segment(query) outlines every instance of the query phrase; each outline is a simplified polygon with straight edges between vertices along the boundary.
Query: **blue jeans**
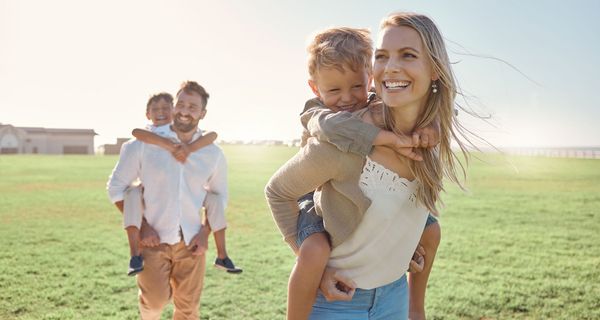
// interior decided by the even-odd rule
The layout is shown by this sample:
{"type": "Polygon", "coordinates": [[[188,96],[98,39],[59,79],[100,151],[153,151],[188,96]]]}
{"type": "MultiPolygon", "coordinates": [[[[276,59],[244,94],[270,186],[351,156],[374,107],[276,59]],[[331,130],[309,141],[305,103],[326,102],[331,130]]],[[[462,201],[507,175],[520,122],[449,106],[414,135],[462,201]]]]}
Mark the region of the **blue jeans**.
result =
{"type": "Polygon", "coordinates": [[[314,233],[325,232],[325,230],[322,217],[318,216],[315,211],[313,197],[313,192],[310,192],[298,200],[300,210],[297,223],[297,238],[296,243],[299,248],[307,237],[314,233]]]}
{"type": "Polygon", "coordinates": [[[309,319],[312,320],[401,320],[408,319],[408,290],[406,274],[399,279],[389,284],[371,290],[356,289],[355,293],[351,301],[339,301],[327,302],[320,291],[318,294],[309,319]]]}

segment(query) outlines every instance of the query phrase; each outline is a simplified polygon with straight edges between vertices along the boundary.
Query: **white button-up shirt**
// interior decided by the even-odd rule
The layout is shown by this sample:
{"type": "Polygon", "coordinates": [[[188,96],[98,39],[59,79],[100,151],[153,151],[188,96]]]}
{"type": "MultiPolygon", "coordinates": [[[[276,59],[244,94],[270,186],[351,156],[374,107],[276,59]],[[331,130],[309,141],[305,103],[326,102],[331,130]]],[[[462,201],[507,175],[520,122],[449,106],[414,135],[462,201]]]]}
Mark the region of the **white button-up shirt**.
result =
{"type": "MultiPolygon", "coordinates": [[[[186,244],[201,230],[201,209],[207,192],[212,192],[223,202],[221,208],[225,208],[228,196],[227,185],[227,173],[226,162],[222,150],[217,146],[212,144],[190,154],[185,163],[181,164],[167,151],[157,146],[149,144],[134,139],[125,143],[122,147],[119,161],[116,165],[109,179],[107,187],[110,199],[113,203],[123,200],[125,189],[139,177],[144,187],[144,193],[145,211],[143,215],[148,223],[156,230],[160,238],[161,243],[175,244],[180,241],[180,229],[186,244]]],[[[177,134],[169,129],[166,137],[177,140],[177,134]]],[[[199,129],[193,140],[201,135],[199,129]]]]}

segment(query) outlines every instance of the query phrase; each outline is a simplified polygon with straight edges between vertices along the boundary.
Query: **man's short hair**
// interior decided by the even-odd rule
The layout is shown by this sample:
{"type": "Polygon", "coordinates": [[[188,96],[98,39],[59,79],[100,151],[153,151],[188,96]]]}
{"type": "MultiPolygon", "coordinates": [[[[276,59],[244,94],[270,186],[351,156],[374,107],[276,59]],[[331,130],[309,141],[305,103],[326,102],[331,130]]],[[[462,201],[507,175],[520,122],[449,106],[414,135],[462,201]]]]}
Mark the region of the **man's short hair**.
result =
{"type": "Polygon", "coordinates": [[[181,84],[180,88],[177,93],[177,97],[182,91],[186,93],[186,94],[190,94],[195,93],[201,96],[203,104],[203,109],[206,109],[207,101],[209,97],[209,95],[203,87],[196,82],[194,81],[186,81],[181,84]]]}
{"type": "Polygon", "coordinates": [[[161,99],[172,105],[173,103],[173,97],[171,94],[164,92],[160,92],[162,93],[153,94],[155,95],[151,96],[147,102],[146,111],[148,111],[150,105],[157,102],[161,100],[161,99]]]}
{"type": "Polygon", "coordinates": [[[308,65],[309,75],[313,80],[319,68],[335,68],[343,72],[345,66],[356,72],[361,68],[365,68],[365,70],[371,74],[372,66],[373,44],[371,39],[369,30],[345,27],[336,27],[327,29],[316,34],[313,39],[307,47],[308,55],[308,65]]]}

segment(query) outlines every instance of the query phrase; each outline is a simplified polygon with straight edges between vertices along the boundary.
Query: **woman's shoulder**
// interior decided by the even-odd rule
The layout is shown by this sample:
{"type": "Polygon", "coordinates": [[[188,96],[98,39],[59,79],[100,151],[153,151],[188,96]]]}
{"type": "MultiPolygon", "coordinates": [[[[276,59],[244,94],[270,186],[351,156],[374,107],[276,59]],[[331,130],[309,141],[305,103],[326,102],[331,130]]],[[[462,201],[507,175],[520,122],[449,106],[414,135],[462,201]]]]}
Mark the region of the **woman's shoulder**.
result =
{"type": "Polygon", "coordinates": [[[353,163],[357,161],[363,161],[364,157],[358,155],[353,153],[347,152],[342,151],[332,144],[328,142],[320,140],[314,137],[310,137],[307,141],[307,144],[303,147],[301,151],[305,154],[306,157],[322,159],[320,160],[324,161],[337,162],[341,165],[348,163],[353,163]]]}

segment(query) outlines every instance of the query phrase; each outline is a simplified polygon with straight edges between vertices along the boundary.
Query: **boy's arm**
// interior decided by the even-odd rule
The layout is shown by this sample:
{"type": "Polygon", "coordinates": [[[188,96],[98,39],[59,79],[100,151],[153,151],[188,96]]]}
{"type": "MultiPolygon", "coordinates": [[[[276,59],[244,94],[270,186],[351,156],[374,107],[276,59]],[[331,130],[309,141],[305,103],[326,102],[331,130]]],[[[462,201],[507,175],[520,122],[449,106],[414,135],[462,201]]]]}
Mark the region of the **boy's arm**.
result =
{"type": "Polygon", "coordinates": [[[188,144],[180,144],[176,145],[175,150],[171,152],[175,158],[181,163],[185,162],[190,153],[194,152],[212,143],[216,140],[217,136],[215,132],[211,131],[191,142],[188,144]]]}
{"type": "Polygon", "coordinates": [[[419,135],[414,135],[410,137],[399,136],[387,130],[383,130],[372,124],[365,122],[357,116],[347,112],[334,112],[330,110],[317,107],[314,107],[309,109],[301,115],[301,120],[311,136],[315,136],[319,140],[326,141],[334,145],[343,152],[351,152],[362,156],[366,156],[370,153],[372,146],[387,146],[391,148],[400,155],[414,160],[421,161],[423,157],[415,151],[414,147],[419,146],[419,135]]]}
{"type": "Polygon", "coordinates": [[[209,131],[211,132],[207,132],[201,136],[197,139],[191,142],[187,145],[189,152],[194,152],[208,145],[213,143],[216,139],[217,137],[217,133],[213,131],[209,131]]]}
{"type": "Polygon", "coordinates": [[[158,146],[172,153],[176,151],[177,147],[177,144],[166,138],[160,136],[148,130],[136,128],[132,131],[132,135],[137,139],[145,143],[153,144],[158,146]]]}
{"type": "Polygon", "coordinates": [[[432,148],[436,146],[440,143],[440,128],[439,117],[436,117],[432,123],[425,127],[415,130],[415,133],[419,135],[419,143],[418,147],[425,148],[432,148]]]}
{"type": "Polygon", "coordinates": [[[363,122],[361,119],[348,112],[334,112],[325,108],[316,106],[309,109],[301,115],[301,121],[303,125],[308,131],[310,135],[315,137],[320,140],[328,142],[334,145],[340,150],[344,152],[349,152],[364,156],[368,155],[372,147],[375,140],[381,129],[371,124],[363,122]]]}

